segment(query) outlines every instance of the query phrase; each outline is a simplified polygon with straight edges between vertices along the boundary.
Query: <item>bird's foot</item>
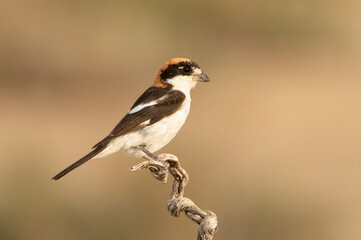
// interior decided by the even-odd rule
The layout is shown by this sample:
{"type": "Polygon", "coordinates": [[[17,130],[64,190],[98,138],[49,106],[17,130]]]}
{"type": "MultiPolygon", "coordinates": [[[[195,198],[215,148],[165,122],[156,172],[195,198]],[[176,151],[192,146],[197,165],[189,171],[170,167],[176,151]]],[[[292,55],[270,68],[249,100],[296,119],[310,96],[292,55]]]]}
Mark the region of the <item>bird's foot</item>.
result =
{"type": "Polygon", "coordinates": [[[169,171],[169,167],[178,164],[178,159],[175,155],[164,153],[157,156],[156,156],[148,151],[148,150],[143,147],[145,146],[139,146],[138,148],[143,151],[146,155],[145,158],[148,160],[134,166],[129,170],[133,171],[140,170],[149,169],[152,175],[157,179],[165,183],[167,182],[168,175],[169,171]]]}

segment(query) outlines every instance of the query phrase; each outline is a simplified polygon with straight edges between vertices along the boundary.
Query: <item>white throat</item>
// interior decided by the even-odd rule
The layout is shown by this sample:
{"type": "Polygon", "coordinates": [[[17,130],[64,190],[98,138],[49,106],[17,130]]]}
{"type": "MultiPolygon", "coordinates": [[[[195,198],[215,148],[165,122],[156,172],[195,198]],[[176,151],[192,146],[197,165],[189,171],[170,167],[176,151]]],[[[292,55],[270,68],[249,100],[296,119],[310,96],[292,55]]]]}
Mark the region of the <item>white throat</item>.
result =
{"type": "Polygon", "coordinates": [[[197,82],[198,81],[193,80],[192,76],[177,76],[173,78],[166,81],[172,85],[173,85],[173,90],[177,90],[181,91],[187,95],[189,94],[191,89],[192,89],[196,86],[197,82]]]}

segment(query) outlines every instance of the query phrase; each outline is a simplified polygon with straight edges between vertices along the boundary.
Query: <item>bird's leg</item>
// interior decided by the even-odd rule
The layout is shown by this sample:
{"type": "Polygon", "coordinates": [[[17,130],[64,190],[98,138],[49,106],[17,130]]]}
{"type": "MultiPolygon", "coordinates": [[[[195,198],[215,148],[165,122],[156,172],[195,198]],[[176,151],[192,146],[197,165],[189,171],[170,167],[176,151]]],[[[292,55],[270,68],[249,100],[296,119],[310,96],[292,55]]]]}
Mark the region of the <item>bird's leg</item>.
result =
{"type": "Polygon", "coordinates": [[[158,161],[160,160],[157,156],[153,154],[148,150],[145,148],[145,145],[139,145],[137,148],[142,151],[148,156],[144,158],[147,158],[148,157],[153,160],[158,161]]]}

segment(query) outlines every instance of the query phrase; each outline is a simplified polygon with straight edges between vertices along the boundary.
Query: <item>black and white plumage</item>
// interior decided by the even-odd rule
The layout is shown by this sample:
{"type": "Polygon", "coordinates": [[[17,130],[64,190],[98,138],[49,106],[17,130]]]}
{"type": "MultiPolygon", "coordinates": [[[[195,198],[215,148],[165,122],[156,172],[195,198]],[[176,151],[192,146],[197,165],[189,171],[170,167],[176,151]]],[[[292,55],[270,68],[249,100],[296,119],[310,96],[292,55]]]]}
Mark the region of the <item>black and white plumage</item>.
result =
{"type": "Polygon", "coordinates": [[[152,86],[147,89],[136,101],[129,111],[110,133],[110,134],[94,146],[94,150],[53,177],[54,180],[57,180],[87,161],[94,158],[101,158],[118,151],[121,150],[132,156],[140,158],[148,156],[139,148],[141,147],[151,153],[154,153],[169,143],[176,135],[184,123],[189,113],[191,104],[190,91],[199,82],[209,82],[208,76],[204,74],[197,64],[185,58],[173,58],[166,62],[164,66],[158,70],[156,78],[152,86]]]}

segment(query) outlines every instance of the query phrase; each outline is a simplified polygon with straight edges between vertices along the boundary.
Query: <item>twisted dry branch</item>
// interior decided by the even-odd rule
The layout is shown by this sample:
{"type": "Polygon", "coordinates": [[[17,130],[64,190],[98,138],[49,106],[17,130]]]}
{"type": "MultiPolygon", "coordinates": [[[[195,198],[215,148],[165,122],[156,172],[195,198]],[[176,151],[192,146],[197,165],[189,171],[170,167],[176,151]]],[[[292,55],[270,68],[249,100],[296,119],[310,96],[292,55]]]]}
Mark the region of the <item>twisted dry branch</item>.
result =
{"type": "Polygon", "coordinates": [[[190,219],[199,224],[197,240],[209,240],[213,239],[213,236],[217,229],[217,218],[215,214],[208,210],[202,210],[197,206],[188,198],[183,197],[186,184],[188,183],[189,177],[185,170],[180,165],[178,158],[171,154],[164,153],[157,156],[157,160],[153,160],[151,159],[143,162],[131,168],[132,171],[149,169],[152,175],[158,180],[166,183],[169,172],[174,178],[171,195],[171,197],[167,204],[169,213],[173,216],[179,217],[183,211],[190,219]]]}

